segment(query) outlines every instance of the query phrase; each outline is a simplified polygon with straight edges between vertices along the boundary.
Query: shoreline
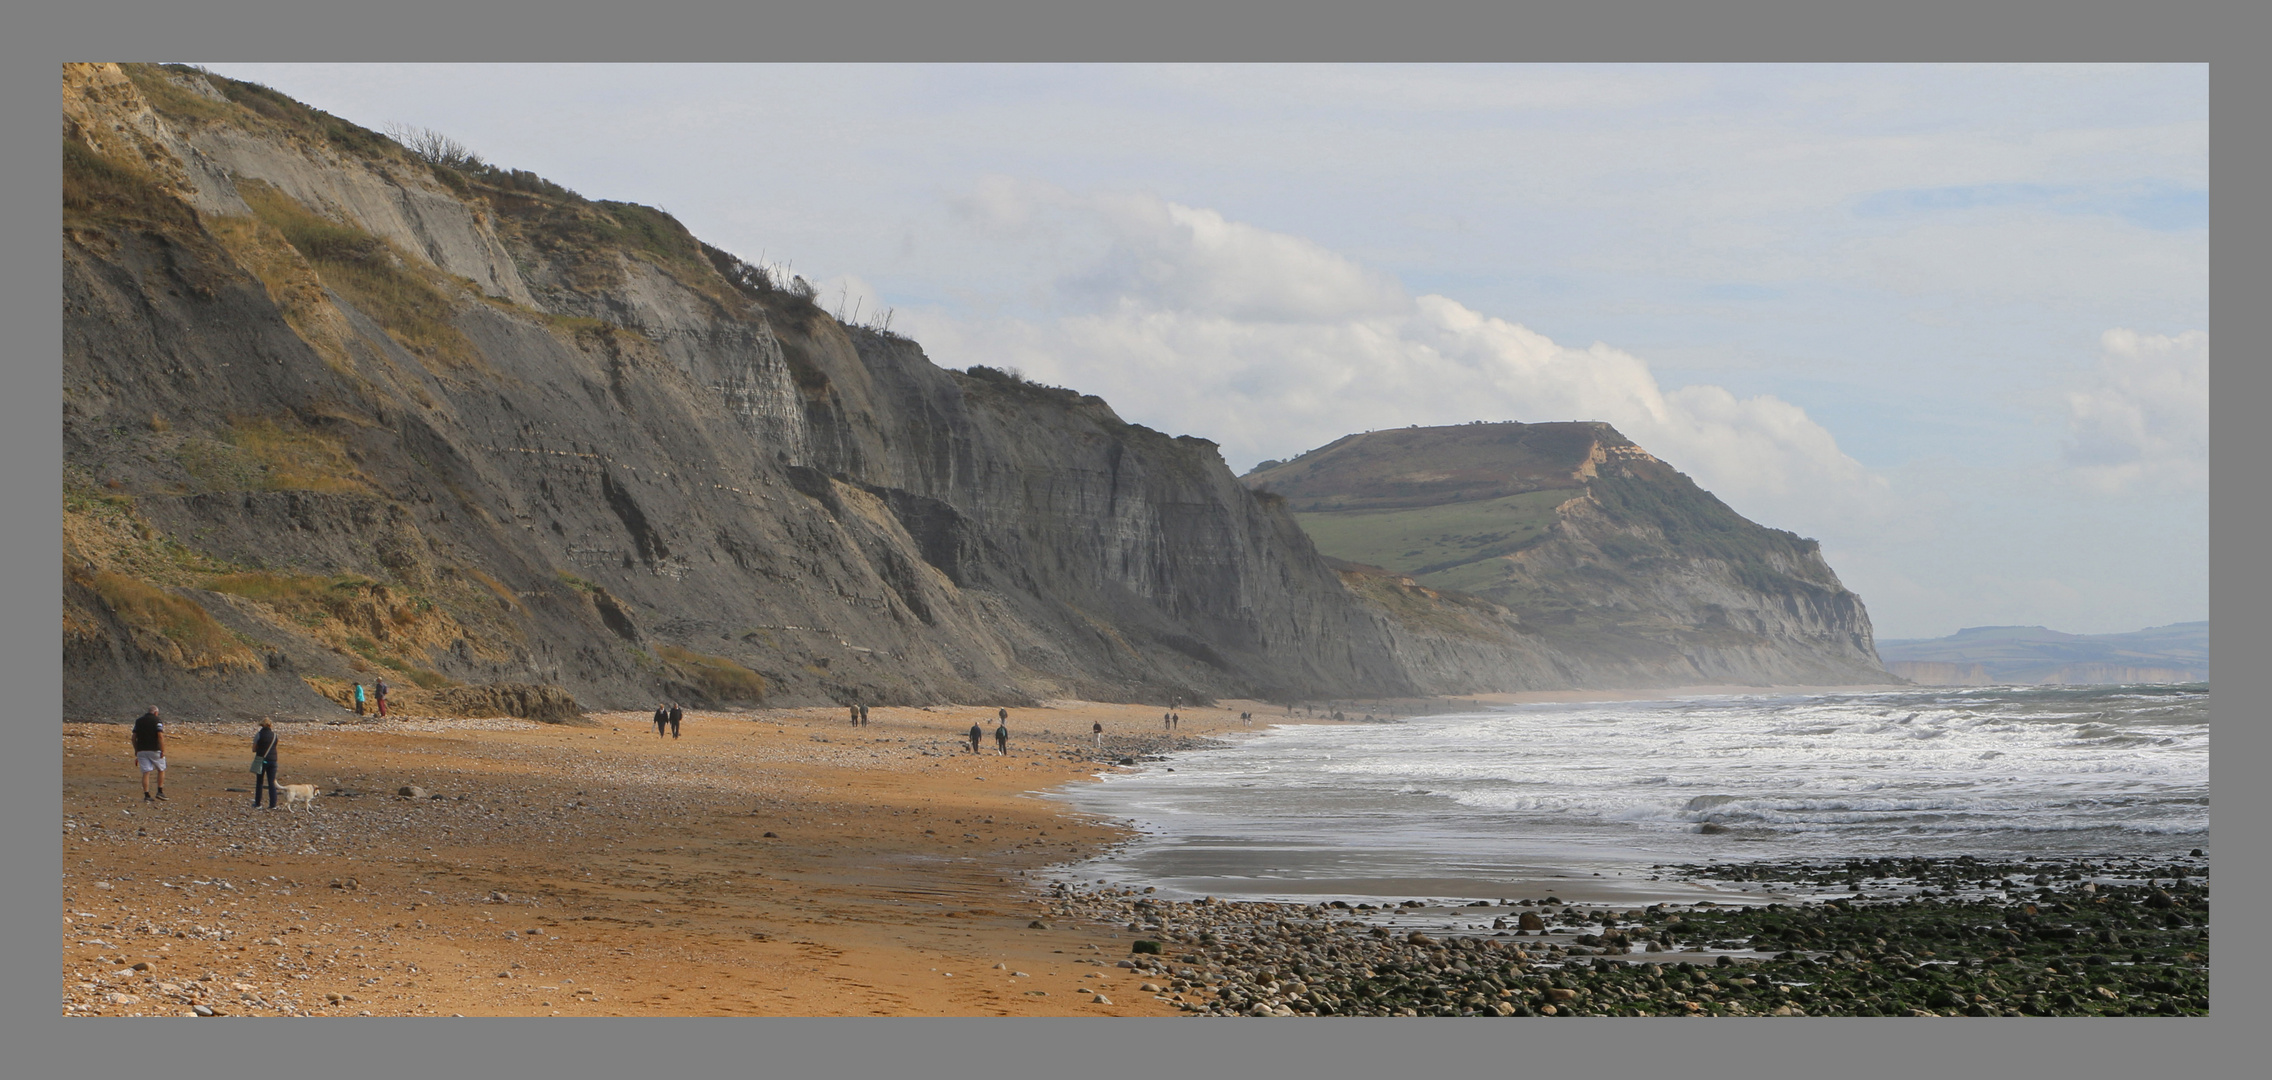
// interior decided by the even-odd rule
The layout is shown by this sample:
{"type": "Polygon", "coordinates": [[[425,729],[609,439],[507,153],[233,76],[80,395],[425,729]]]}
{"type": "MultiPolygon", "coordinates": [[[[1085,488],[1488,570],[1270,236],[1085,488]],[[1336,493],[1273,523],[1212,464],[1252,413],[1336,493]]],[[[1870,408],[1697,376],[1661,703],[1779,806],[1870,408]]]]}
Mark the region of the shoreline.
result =
{"type": "MultiPolygon", "coordinates": [[[[1701,899],[1740,903],[1760,899],[1749,885],[1712,886],[1661,881],[1638,869],[1648,865],[1649,855],[1607,861],[1543,854],[1520,868],[1530,873],[1487,880],[1475,876],[1331,879],[1308,877],[1277,879],[1271,889],[1238,890],[1218,881],[1213,888],[1173,886],[1170,879],[1122,873],[1092,864],[1143,840],[1141,834],[1077,865],[1060,868],[1055,877],[1087,876],[1091,885],[1152,887],[1160,895],[1194,899],[1211,895],[1236,903],[1308,903],[1387,896],[1460,897],[1463,901],[1543,896],[1550,890],[1584,902],[1630,906],[1660,902],[1686,903],[1701,899]]],[[[1870,693],[1931,688],[1886,684],[1861,684],[1823,687],[1788,685],[1697,684],[1667,688],[1515,691],[1415,699],[1354,699],[1307,706],[1319,715],[1287,714],[1286,706],[1273,706],[1281,715],[1258,714],[1251,730],[1216,733],[1216,738],[1241,741],[1261,736],[1277,725],[1358,725],[1399,722],[1506,706],[1670,701],[1712,697],[1870,693]],[[1369,708],[1382,710],[1383,716],[1360,717],[1369,708]],[[1347,719],[1330,718],[1336,705],[1347,719]]],[[[1069,811],[1119,817],[1106,809],[1080,809],[1078,796],[1062,786],[1048,796],[1065,803],[1069,811]]],[[[1138,764],[1159,766],[1168,760],[1160,756],[1138,764]]],[[[1207,750],[1217,746],[1194,745],[1178,751],[1207,750]]]]}
{"type": "Polygon", "coordinates": [[[1646,701],[1719,696],[1775,696],[1801,694],[1820,695],[1888,692],[1934,688],[1913,684],[1863,684],[1824,686],[1787,685],[1699,684],[1659,689],[1526,691],[1452,696],[1443,700],[1467,701],[1485,705],[1646,701]]]}
{"type": "MultiPolygon", "coordinates": [[[[63,725],[62,1007],[65,1015],[1167,1015],[1224,1009],[1130,946],[1151,934],[1137,910],[1187,911],[1132,890],[1082,891],[1050,880],[1130,839],[1119,824],[1084,815],[1046,792],[1142,758],[1308,720],[1251,701],[1182,709],[1182,728],[1165,732],[1152,706],[1056,702],[1013,712],[1011,754],[970,755],[964,732],[992,708],[875,708],[871,727],[852,728],[839,708],[694,713],[679,740],[655,737],[647,714],[599,714],[590,725],[420,718],[282,724],[282,781],[319,784],[316,810],[249,810],[248,723],[171,723],[169,802],[143,805],[121,724],[63,725]],[[1088,729],[1107,725],[1101,753],[1088,729]]],[[[1165,943],[1181,964],[1273,963],[1299,936],[1235,928],[1322,921],[1341,907],[1237,902],[1203,905],[1244,953],[1203,956],[1198,941],[1165,943]]],[[[1554,880],[1556,900],[1591,904],[1576,880],[1554,880]]],[[[1570,978],[1534,958],[1525,977],[1570,978]]],[[[1808,919],[1836,919],[1837,908],[1803,904],[1808,919]]],[[[2192,973],[2172,970],[2169,985],[2190,988],[2192,973]]]]}

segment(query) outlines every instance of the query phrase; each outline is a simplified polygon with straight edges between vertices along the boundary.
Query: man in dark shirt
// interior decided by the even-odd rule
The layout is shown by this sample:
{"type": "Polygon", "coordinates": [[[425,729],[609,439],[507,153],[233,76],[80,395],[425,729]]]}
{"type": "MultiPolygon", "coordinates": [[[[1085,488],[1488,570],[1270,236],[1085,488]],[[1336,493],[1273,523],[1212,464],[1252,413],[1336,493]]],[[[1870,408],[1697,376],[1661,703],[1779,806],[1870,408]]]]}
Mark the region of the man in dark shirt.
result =
{"type": "Polygon", "coordinates": [[[665,736],[668,719],[668,711],[666,703],[658,703],[653,716],[653,721],[656,734],[660,737],[665,736]]]}
{"type": "Polygon", "coordinates": [[[1002,755],[1007,756],[1007,745],[1009,738],[1009,732],[1006,725],[1006,718],[998,724],[994,734],[998,748],[998,752],[1002,755]]]}
{"type": "Polygon", "coordinates": [[[668,719],[671,737],[675,739],[680,736],[680,727],[683,716],[683,708],[677,703],[673,702],[669,710],[668,719]]]}
{"type": "Polygon", "coordinates": [[[155,800],[165,800],[164,780],[166,764],[164,755],[165,747],[165,735],[158,708],[154,705],[133,723],[132,744],[140,771],[145,801],[152,801],[151,774],[155,771],[157,779],[155,800]]]}
{"type": "Polygon", "coordinates": [[[382,718],[387,716],[387,700],[390,687],[383,678],[375,681],[374,690],[377,715],[382,718]]]}
{"type": "Polygon", "coordinates": [[[983,736],[983,729],[981,724],[974,722],[968,733],[972,752],[976,754],[980,753],[983,736]]]}

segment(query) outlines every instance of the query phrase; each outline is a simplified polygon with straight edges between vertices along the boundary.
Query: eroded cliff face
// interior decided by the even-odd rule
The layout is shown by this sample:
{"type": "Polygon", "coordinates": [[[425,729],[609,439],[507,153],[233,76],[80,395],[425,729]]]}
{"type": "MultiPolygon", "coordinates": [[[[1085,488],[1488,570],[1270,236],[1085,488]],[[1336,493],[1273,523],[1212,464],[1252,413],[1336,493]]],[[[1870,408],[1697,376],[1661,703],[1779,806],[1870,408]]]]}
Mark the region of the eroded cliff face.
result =
{"type": "Polygon", "coordinates": [[[1540,651],[1503,607],[1456,596],[1379,602],[1324,562],[1283,502],[1242,487],[1209,443],[1123,423],[1102,400],[985,371],[942,371],[909,340],[843,324],[643,206],[589,201],[525,173],[432,166],[377,135],[259,88],[176,68],[71,64],[65,71],[64,644],[67,713],[122,716],[158,700],[182,712],[306,714],[383,675],[413,704],[559,714],[564,694],[592,707],[725,702],[1016,703],[1065,694],[1129,700],[1222,696],[1345,697],[1583,684],[1584,662],[1540,651]]]}
{"type": "MultiPolygon", "coordinates": [[[[1250,474],[1245,482],[1284,498],[1329,554],[1382,569],[1350,577],[1359,594],[1385,610],[1397,606],[1385,579],[1401,575],[1405,592],[1462,591],[1503,611],[1497,634],[1472,623],[1435,652],[1472,652],[1484,639],[1500,641],[1508,659],[1497,669],[1584,687],[1645,687],[1687,684],[1859,684],[1897,681],[1878,664],[1869,618],[1860,598],[1844,588],[1814,542],[1748,521],[1604,423],[1566,422],[1401,429],[1355,436],[1250,474]]],[[[1491,667],[1483,661],[1437,665],[1417,657],[1402,662],[1419,680],[1441,685],[1491,667]]],[[[1400,641],[1432,624],[1423,612],[1397,615],[1400,641]]]]}
{"type": "Polygon", "coordinates": [[[666,695],[697,701],[1019,702],[1062,693],[1120,698],[1409,690],[1360,635],[1372,629],[1290,524],[1239,488],[1209,444],[1126,425],[1096,398],[937,369],[912,342],[840,324],[794,293],[735,284],[719,271],[726,260],[646,208],[594,203],[519,177],[448,176],[358,129],[252,88],[178,70],[83,65],[66,71],[69,207],[64,240],[67,485],[66,660],[72,713],[116,713],[152,700],[239,712],[310,706],[383,675],[413,697],[463,684],[558,684],[589,705],[633,705],[666,695]]]}

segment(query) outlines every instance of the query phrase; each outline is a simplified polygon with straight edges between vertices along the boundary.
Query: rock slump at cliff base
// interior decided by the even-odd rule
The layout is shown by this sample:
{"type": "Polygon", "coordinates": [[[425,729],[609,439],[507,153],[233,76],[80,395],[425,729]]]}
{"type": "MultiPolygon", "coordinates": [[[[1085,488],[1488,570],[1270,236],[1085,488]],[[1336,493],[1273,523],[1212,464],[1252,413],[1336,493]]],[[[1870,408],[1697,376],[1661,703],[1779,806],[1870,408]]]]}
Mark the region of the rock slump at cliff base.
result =
{"type": "Polygon", "coordinates": [[[1102,400],[988,370],[943,371],[905,337],[832,319],[800,281],[780,282],[697,240],[660,210],[583,197],[526,172],[420,158],[389,139],[256,86],[174,66],[77,64],[63,73],[63,670],[67,716],[120,718],[156,700],[187,714],[306,715],[338,707],[352,681],[390,680],[398,708],[555,719],[671,697],[691,703],[1022,703],[1044,698],[1360,697],[1540,688],[1880,679],[1860,602],[1845,592],[1842,620],[1669,654],[1572,651],[1497,601],[1342,574],[1327,564],[1281,498],[1241,485],[1209,442],[1124,423],[1102,400]]]}

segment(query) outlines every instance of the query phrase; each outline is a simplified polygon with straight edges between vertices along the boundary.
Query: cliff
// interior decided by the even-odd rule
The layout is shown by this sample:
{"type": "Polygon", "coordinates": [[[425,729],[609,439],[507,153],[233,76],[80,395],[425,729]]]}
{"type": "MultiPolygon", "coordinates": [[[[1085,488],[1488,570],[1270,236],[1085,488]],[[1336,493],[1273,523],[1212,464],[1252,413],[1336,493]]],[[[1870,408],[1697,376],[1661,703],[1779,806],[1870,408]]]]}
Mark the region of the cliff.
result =
{"type": "Polygon", "coordinates": [[[1823,684],[1895,681],[1879,666],[1866,610],[1823,560],[1818,543],[1747,521],[1680,473],[1601,422],[1488,423],[1355,434],[1287,462],[1268,462],[1244,481],[1285,500],[1323,552],[1435,594],[1463,593],[1501,609],[1505,651],[1580,686],[1660,686],[1680,683],[1823,684]]]}
{"type": "Polygon", "coordinates": [[[1043,697],[1344,697],[1578,684],[1587,662],[1538,654],[1500,607],[1421,589],[1384,605],[1379,584],[1328,567],[1283,500],[1242,487],[1210,443],[1125,423],[1102,400],[983,369],[943,371],[907,338],[839,322],[815,306],[803,281],[781,282],[697,240],[660,210],[583,197],[525,172],[415,155],[391,140],[257,86],[172,66],[73,64],[64,69],[64,666],[67,715],[118,717],[156,700],[185,713],[309,715],[340,701],[349,682],[387,676],[410,706],[558,717],[583,707],[637,707],[665,696],[692,702],[1024,703],[1043,697]]]}

